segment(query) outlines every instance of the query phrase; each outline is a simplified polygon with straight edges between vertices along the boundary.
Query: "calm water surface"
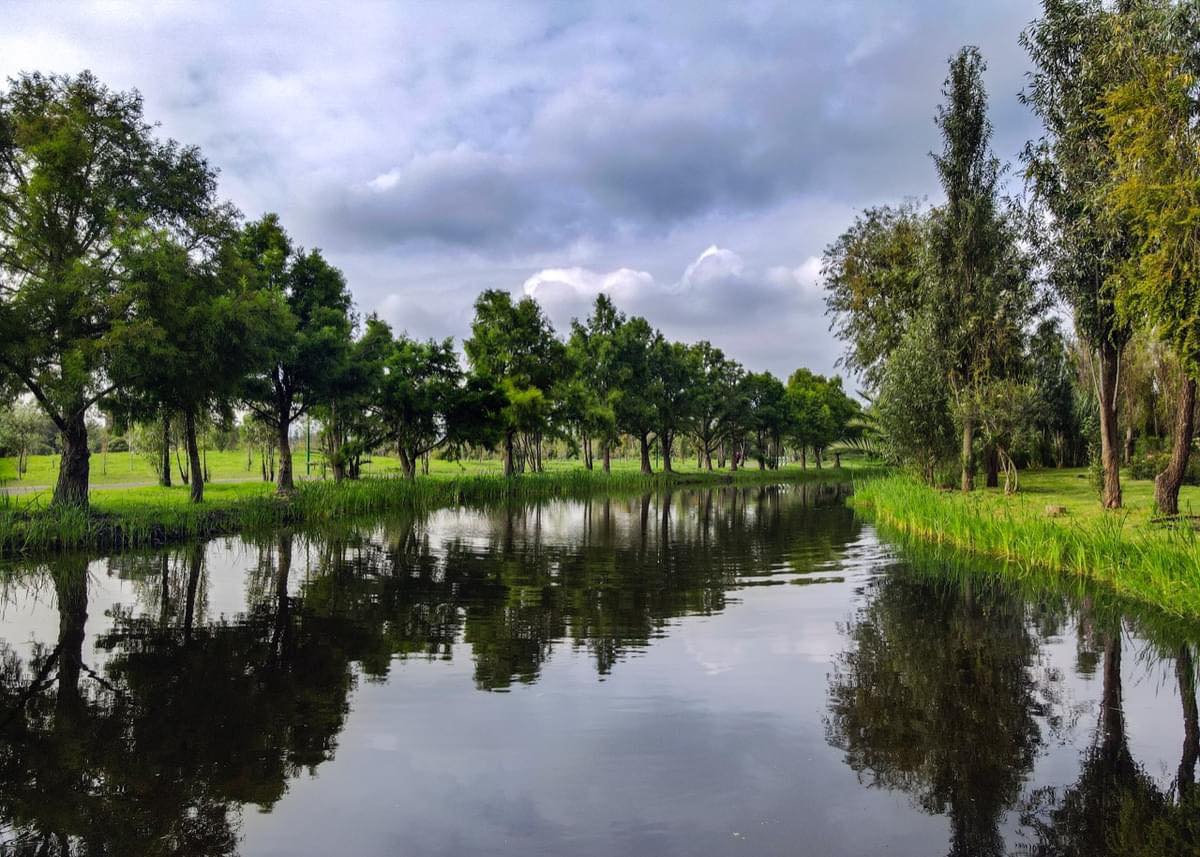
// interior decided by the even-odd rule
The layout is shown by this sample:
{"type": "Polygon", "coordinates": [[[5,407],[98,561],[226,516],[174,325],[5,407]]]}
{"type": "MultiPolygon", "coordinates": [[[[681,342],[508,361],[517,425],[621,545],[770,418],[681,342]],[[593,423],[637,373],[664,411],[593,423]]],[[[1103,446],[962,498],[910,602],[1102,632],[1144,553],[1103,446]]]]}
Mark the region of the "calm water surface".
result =
{"type": "Polygon", "coordinates": [[[1198,630],[1094,597],[1015,589],[980,571],[902,555],[844,506],[841,488],[806,486],[693,491],[651,496],[438,512],[335,535],[285,534],[262,540],[223,539],[168,551],[7,567],[0,580],[0,854],[59,855],[817,855],[1188,854],[1200,835],[1200,799],[1193,794],[1198,742],[1193,650],[1198,630]]]}

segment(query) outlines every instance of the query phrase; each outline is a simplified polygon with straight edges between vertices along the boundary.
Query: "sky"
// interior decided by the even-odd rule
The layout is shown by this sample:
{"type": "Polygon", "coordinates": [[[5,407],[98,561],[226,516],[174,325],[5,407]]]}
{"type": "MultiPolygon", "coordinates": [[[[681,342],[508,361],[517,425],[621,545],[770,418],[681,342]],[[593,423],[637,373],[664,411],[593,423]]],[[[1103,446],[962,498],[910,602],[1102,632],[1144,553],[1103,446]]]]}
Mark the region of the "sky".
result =
{"type": "Polygon", "coordinates": [[[486,287],[535,296],[561,333],[603,291],[677,340],[709,340],[748,367],[787,376],[797,365],[831,373],[843,349],[828,331],[819,277],[821,253],[863,207],[913,198],[941,199],[929,153],[940,145],[933,119],[950,56],[965,44],[977,45],[985,57],[997,156],[1012,163],[1038,125],[1018,99],[1029,64],[1017,38],[1039,10],[1027,0],[880,0],[876,2],[436,3],[29,2],[0,0],[0,77],[31,71],[75,73],[88,68],[114,89],[138,89],[162,135],[199,146],[220,175],[221,192],[251,218],[276,211],[299,246],[319,249],[346,274],[358,307],[417,337],[468,336],[474,298],[486,287]]]}

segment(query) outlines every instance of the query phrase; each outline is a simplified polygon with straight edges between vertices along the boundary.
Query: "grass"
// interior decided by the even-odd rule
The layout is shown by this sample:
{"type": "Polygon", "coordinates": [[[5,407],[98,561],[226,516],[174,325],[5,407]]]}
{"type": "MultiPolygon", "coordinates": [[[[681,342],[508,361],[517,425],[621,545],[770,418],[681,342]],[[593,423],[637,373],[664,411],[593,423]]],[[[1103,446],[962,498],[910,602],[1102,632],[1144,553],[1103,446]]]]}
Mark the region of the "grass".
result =
{"type": "MultiPolygon", "coordinates": [[[[1200,618],[1200,536],[1190,524],[1153,524],[1152,483],[1145,481],[1123,480],[1126,508],[1117,512],[1104,512],[1083,471],[1037,471],[1022,476],[1022,492],[1010,498],[995,490],[980,490],[968,495],[934,489],[901,475],[858,483],[852,503],[884,527],[902,534],[1004,561],[1007,574],[1034,579],[1055,573],[1074,575],[1104,586],[1123,597],[1190,619],[1200,618]],[[1066,513],[1047,514],[1050,506],[1064,507],[1066,513]]],[[[1200,507],[1200,488],[1187,488],[1181,496],[1182,509],[1200,507]]]]}
{"type": "Polygon", "coordinates": [[[338,484],[320,478],[300,482],[295,497],[286,500],[275,497],[273,485],[259,481],[216,482],[206,485],[204,504],[189,504],[187,487],[162,488],[155,485],[92,490],[90,511],[49,509],[48,490],[0,498],[0,555],[39,553],[59,550],[104,549],[156,545],[235,532],[263,530],[284,525],[320,525],[409,508],[426,509],[449,505],[643,491],[675,485],[793,481],[824,478],[845,478],[865,470],[802,469],[793,465],[773,471],[742,469],[736,473],[699,471],[692,462],[674,474],[641,475],[636,461],[615,461],[612,474],[587,470],[576,462],[549,462],[546,473],[504,478],[496,462],[434,462],[429,476],[410,481],[395,477],[389,469],[380,468],[374,476],[338,484]]]}

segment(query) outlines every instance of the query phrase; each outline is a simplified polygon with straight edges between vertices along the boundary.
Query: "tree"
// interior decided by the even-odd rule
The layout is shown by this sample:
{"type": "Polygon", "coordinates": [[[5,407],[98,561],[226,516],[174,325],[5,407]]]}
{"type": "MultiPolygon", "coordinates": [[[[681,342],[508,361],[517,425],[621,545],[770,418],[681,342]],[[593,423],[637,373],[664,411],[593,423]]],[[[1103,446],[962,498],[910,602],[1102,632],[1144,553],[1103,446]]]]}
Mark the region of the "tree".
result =
{"type": "Polygon", "coordinates": [[[46,433],[48,419],[40,408],[28,402],[18,401],[8,408],[0,410],[0,449],[15,458],[17,478],[22,478],[27,471],[29,457],[39,446],[46,433]]]}
{"type": "Polygon", "coordinates": [[[1197,94],[1197,70],[1200,54],[1195,37],[1200,12],[1192,6],[1145,0],[1111,20],[1124,81],[1104,95],[1103,112],[1112,159],[1112,181],[1106,198],[1129,225],[1136,243],[1117,286],[1116,300],[1122,317],[1147,319],[1180,360],[1186,377],[1179,389],[1172,453],[1166,468],[1155,478],[1155,500],[1161,513],[1175,516],[1193,438],[1197,380],[1200,375],[1200,188],[1200,98],[1197,94]]]}
{"type": "Polygon", "coordinates": [[[75,76],[20,75],[0,97],[0,365],[29,391],[62,433],[63,451],[53,505],[88,505],[89,457],[86,420],[87,410],[114,390],[109,373],[115,356],[114,325],[130,315],[129,278],[123,246],[129,233],[145,229],[176,229],[205,216],[214,203],[215,176],[196,149],[157,140],[143,117],[141,96],[136,92],[112,92],[88,72],[75,76]]]}
{"type": "Polygon", "coordinates": [[[1100,429],[1100,457],[1103,473],[1102,506],[1117,509],[1122,504],[1117,416],[1118,383],[1123,350],[1133,331],[1130,323],[1116,312],[1116,294],[1124,266],[1133,246],[1128,229],[1104,198],[1112,180],[1113,163],[1107,130],[1099,118],[1105,95],[1114,83],[1109,14],[1102,0],[1055,0],[1045,3],[1043,15],[1023,33],[1020,40],[1036,67],[1021,98],[1043,123],[1044,136],[1026,146],[1023,155],[1033,200],[1044,234],[1040,251],[1047,264],[1050,285],[1061,300],[1072,310],[1077,335],[1095,354],[1095,370],[1090,377],[1098,405],[1100,429]]]}
{"type": "Polygon", "coordinates": [[[690,347],[699,372],[693,394],[690,428],[706,470],[712,471],[712,455],[727,438],[730,420],[732,416],[731,407],[743,370],[737,362],[725,357],[723,352],[705,340],[690,347]]]}
{"type": "Polygon", "coordinates": [[[313,407],[333,400],[339,368],[344,366],[351,349],[351,297],[342,273],[327,262],[318,250],[306,252],[294,250],[276,215],[270,214],[244,227],[238,241],[242,275],[250,287],[282,298],[285,309],[281,323],[270,333],[268,369],[248,378],[243,388],[243,398],[248,407],[275,430],[279,459],[276,483],[278,494],[290,494],[295,490],[290,442],[291,425],[313,407]]]}
{"type": "Polygon", "coordinates": [[[1048,320],[1041,323],[1029,341],[1028,369],[1031,388],[1034,429],[1041,439],[1041,457],[1045,463],[1052,463],[1061,468],[1069,462],[1074,465],[1081,430],[1079,425],[1074,368],[1069,347],[1055,320],[1048,320]]]}
{"type": "Polygon", "coordinates": [[[651,474],[650,450],[652,439],[659,426],[653,386],[655,382],[652,357],[657,335],[643,317],[633,317],[620,324],[614,335],[614,347],[618,381],[614,405],[617,427],[639,441],[641,473],[651,474]]]}
{"type": "Polygon", "coordinates": [[[393,341],[385,364],[386,372],[378,405],[378,412],[388,437],[396,446],[405,478],[414,479],[417,463],[421,457],[453,439],[455,426],[454,417],[462,399],[464,378],[452,340],[419,342],[402,334],[393,341]]]}
{"type": "Polygon", "coordinates": [[[387,429],[375,418],[374,409],[381,399],[386,378],[386,363],[392,348],[391,329],[373,316],[368,319],[362,334],[344,353],[344,359],[332,364],[327,396],[311,410],[321,423],[321,441],[335,481],[359,478],[362,458],[387,436],[387,429]]]}
{"type": "Polygon", "coordinates": [[[615,399],[619,394],[619,367],[616,345],[616,332],[626,320],[608,296],[602,293],[596,297],[591,316],[583,323],[573,319],[572,331],[567,347],[571,373],[569,389],[563,392],[563,398],[569,402],[579,424],[585,461],[590,470],[592,466],[591,439],[598,438],[601,444],[604,472],[610,472],[611,451],[616,439],[615,399]]]}
{"type": "Polygon", "coordinates": [[[927,482],[933,482],[937,466],[953,454],[954,433],[950,402],[944,379],[945,358],[928,322],[921,322],[911,327],[887,361],[876,402],[878,424],[889,458],[898,463],[914,466],[927,482]]]}
{"type": "Polygon", "coordinates": [[[927,301],[928,271],[924,260],[929,217],[915,202],[907,202],[899,206],[867,209],[857,216],[853,224],[825,249],[822,260],[826,310],[833,318],[832,329],[848,346],[842,361],[851,371],[862,373],[872,387],[878,386],[887,358],[898,345],[905,331],[924,311],[927,301]]]}
{"type": "Polygon", "coordinates": [[[698,354],[681,343],[667,341],[660,333],[656,333],[650,353],[653,397],[658,438],[663,460],[663,472],[673,473],[672,456],[677,435],[691,426],[695,413],[696,390],[702,381],[702,371],[698,354]]]}
{"type": "Polygon", "coordinates": [[[747,373],[742,380],[742,394],[746,407],[746,437],[749,441],[748,455],[757,459],[760,470],[775,466],[782,444],[782,439],[789,426],[790,416],[784,385],[769,372],[747,373]]]}
{"type": "Polygon", "coordinates": [[[979,417],[972,407],[984,382],[998,374],[998,362],[1019,351],[1018,343],[1030,309],[1027,274],[1013,230],[998,205],[997,189],[1001,166],[990,150],[991,124],[987,117],[987,98],[982,78],[986,66],[977,49],[967,46],[952,59],[943,93],[947,102],[938,109],[937,124],[943,136],[943,151],[933,157],[947,202],[934,212],[930,232],[931,273],[930,316],[948,359],[946,376],[956,404],[956,415],[961,426],[961,488],[967,492],[974,488],[974,436],[979,417]]]}
{"type": "Polygon", "coordinates": [[[565,347],[555,336],[550,322],[534,299],[528,296],[515,303],[509,293],[501,290],[486,290],[477,298],[471,336],[463,344],[474,374],[502,393],[507,403],[499,414],[503,439],[505,476],[516,473],[515,459],[518,436],[523,434],[526,448],[521,458],[533,464],[534,469],[541,470],[540,450],[542,437],[549,427],[550,393],[565,368],[565,347]]]}
{"type": "MultiPolygon", "coordinates": [[[[247,373],[257,370],[269,358],[268,345],[271,330],[281,324],[283,309],[281,295],[252,289],[238,277],[229,243],[234,229],[228,217],[222,217],[191,236],[186,244],[163,232],[144,232],[134,237],[126,250],[131,312],[130,319],[114,324],[113,339],[122,345],[110,375],[120,384],[126,412],[177,414],[182,416],[184,438],[189,464],[191,502],[203,501],[204,477],[197,436],[197,423],[214,409],[223,409],[230,415],[239,382],[247,373]]],[[[164,479],[169,480],[169,464],[164,465],[164,479]]]]}

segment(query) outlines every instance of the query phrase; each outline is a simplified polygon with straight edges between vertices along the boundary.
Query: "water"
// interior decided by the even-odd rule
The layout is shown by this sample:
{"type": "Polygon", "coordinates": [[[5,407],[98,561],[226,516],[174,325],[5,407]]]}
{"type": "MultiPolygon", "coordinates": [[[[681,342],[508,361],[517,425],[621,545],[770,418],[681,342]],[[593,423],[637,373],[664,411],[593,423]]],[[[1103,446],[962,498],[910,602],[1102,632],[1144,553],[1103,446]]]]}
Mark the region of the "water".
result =
{"type": "Polygon", "coordinates": [[[6,569],[0,610],[0,854],[109,855],[722,855],[1189,854],[1198,834],[1193,629],[1107,601],[1002,586],[991,576],[901,555],[844,506],[839,488],[806,486],[676,492],[669,495],[440,512],[334,535],[294,534],[6,569]]]}

